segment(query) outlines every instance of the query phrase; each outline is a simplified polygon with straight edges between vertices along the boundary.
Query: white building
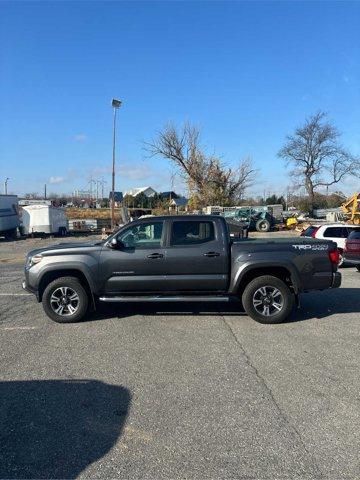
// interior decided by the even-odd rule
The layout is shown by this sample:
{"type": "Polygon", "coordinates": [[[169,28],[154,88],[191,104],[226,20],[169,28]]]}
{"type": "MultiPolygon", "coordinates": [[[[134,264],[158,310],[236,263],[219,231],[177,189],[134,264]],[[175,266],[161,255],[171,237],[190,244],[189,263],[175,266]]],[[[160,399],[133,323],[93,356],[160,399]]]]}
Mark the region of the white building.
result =
{"type": "Polygon", "coordinates": [[[147,197],[151,198],[152,197],[157,193],[152,187],[148,186],[147,187],[143,187],[135,188],[129,190],[125,192],[124,196],[127,195],[135,197],[139,195],[139,194],[143,194],[147,197]]]}

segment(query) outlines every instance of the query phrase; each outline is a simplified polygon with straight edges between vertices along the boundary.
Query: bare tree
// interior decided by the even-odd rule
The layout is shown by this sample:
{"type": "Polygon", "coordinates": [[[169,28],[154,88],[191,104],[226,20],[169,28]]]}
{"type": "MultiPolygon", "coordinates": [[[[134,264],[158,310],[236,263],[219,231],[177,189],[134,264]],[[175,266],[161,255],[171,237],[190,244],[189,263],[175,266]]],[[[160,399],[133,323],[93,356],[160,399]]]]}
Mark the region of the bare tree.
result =
{"type": "Polygon", "coordinates": [[[339,141],[340,134],[337,128],[333,124],[326,120],[327,114],[321,111],[306,119],[305,124],[297,128],[294,134],[286,137],[286,143],[277,155],[286,160],[288,166],[293,167],[292,174],[297,177],[297,185],[305,187],[306,191],[309,196],[310,204],[314,205],[315,193],[317,188],[321,186],[329,187],[339,182],[349,175],[359,176],[360,168],[360,161],[342,147],[339,141]]]}
{"type": "Polygon", "coordinates": [[[223,164],[218,157],[206,154],[200,143],[200,129],[187,123],[179,131],[174,125],[170,124],[160,131],[152,142],[146,144],[146,149],[152,155],[158,155],[171,161],[178,169],[188,186],[190,195],[194,203],[199,206],[220,204],[227,205],[235,203],[241,199],[246,189],[253,183],[255,170],[249,157],[242,161],[237,169],[232,169],[223,164]]]}

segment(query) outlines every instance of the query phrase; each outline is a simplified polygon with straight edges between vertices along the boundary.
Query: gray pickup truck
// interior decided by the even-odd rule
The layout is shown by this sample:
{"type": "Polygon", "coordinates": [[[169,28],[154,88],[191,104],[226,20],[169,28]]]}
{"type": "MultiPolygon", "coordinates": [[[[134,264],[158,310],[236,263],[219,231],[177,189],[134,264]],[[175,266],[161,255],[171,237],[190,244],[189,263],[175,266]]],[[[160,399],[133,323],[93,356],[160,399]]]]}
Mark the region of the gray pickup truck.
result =
{"type": "Polygon", "coordinates": [[[89,308],[96,308],[97,302],[190,301],[209,301],[218,302],[240,299],[247,314],[258,322],[267,323],[278,323],[288,319],[301,292],[339,287],[341,282],[341,275],[337,271],[338,253],[336,244],[330,241],[302,238],[270,239],[230,239],[226,220],[220,216],[189,215],[145,218],[126,225],[103,242],[79,243],[64,243],[32,251],[27,255],[23,288],[35,294],[49,318],[57,322],[75,322],[84,317],[89,308]]]}

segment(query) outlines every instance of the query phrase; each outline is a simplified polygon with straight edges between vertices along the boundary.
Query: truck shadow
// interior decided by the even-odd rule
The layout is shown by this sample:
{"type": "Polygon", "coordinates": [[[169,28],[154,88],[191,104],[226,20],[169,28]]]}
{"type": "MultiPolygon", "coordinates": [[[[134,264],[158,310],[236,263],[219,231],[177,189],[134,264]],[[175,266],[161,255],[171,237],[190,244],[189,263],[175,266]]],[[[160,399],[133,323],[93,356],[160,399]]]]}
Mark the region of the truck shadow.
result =
{"type": "MultiPolygon", "coordinates": [[[[137,315],[170,316],[168,315],[194,316],[192,315],[201,316],[221,315],[230,316],[246,316],[240,301],[232,301],[228,303],[196,302],[183,303],[185,302],[149,303],[98,304],[97,310],[88,320],[93,321],[117,317],[122,318],[131,317],[137,315]]],[[[312,292],[301,295],[300,304],[300,308],[295,310],[288,323],[310,320],[316,318],[325,318],[335,314],[352,313],[360,313],[359,288],[347,288],[343,287],[339,289],[312,292]]]]}
{"type": "Polygon", "coordinates": [[[312,292],[302,295],[300,301],[301,305],[293,317],[292,321],[299,321],[310,320],[317,317],[319,319],[329,317],[336,314],[356,313],[360,313],[360,304],[359,300],[360,292],[360,288],[352,288],[343,287],[336,289],[317,292],[312,292]]]}
{"type": "Polygon", "coordinates": [[[14,479],[34,478],[39,479],[74,479],[89,465],[104,456],[113,446],[121,434],[129,409],[131,398],[128,389],[121,386],[109,385],[99,381],[89,380],[36,380],[32,381],[16,381],[0,382],[0,419],[1,437],[0,460],[0,478],[14,479]]]}

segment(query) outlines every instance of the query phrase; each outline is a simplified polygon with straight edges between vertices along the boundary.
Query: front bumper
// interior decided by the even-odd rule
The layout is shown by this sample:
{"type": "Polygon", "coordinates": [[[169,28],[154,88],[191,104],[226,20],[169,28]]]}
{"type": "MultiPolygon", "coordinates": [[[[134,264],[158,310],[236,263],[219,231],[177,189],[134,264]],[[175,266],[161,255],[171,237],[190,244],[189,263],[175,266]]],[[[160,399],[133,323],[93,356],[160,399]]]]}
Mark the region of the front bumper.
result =
{"type": "Polygon", "coordinates": [[[22,288],[28,292],[34,294],[36,297],[38,301],[39,299],[37,290],[33,289],[27,284],[26,280],[23,280],[22,283],[22,288]]]}
{"type": "Polygon", "coordinates": [[[334,272],[333,275],[333,280],[331,288],[337,288],[341,286],[341,273],[339,272],[334,272]]]}

